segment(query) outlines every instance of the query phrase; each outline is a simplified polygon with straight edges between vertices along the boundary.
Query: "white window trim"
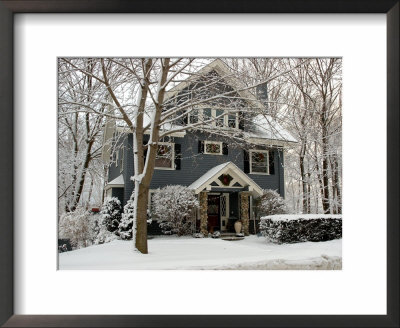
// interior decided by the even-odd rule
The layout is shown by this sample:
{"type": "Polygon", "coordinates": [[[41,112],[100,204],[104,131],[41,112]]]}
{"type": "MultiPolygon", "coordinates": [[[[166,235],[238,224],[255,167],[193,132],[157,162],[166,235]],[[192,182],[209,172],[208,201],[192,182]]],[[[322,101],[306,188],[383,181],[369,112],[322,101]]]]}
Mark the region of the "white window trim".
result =
{"type": "MultiPolygon", "coordinates": [[[[169,145],[171,148],[172,155],[171,156],[171,167],[159,167],[155,166],[154,169],[159,170],[175,170],[175,144],[170,142],[158,142],[157,148],[160,145],[169,145]]],[[[157,150],[158,152],[158,149],[157,150]]]]}
{"type": "Polygon", "coordinates": [[[205,140],[204,143],[204,152],[203,152],[204,154],[213,155],[223,155],[223,143],[219,141],[209,141],[205,140]],[[211,153],[207,152],[206,147],[207,149],[206,145],[209,144],[219,144],[220,146],[220,153],[211,153]]]}
{"type": "Polygon", "coordinates": [[[269,150],[260,150],[254,149],[256,150],[250,150],[249,153],[249,170],[250,174],[261,175],[270,175],[269,170],[269,150]],[[252,172],[252,153],[266,153],[267,155],[267,172],[264,173],[260,172],[252,172]]]}

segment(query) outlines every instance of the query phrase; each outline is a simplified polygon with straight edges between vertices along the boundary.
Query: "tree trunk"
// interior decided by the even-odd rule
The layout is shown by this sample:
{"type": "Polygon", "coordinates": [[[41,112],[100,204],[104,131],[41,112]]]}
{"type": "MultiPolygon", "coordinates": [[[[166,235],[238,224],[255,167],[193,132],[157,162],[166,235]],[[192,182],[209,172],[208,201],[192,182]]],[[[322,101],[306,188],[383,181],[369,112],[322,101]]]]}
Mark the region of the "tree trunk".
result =
{"type": "Polygon", "coordinates": [[[304,163],[305,154],[306,150],[306,146],[304,142],[301,147],[300,153],[300,157],[299,161],[300,167],[302,186],[302,191],[303,195],[302,200],[303,213],[308,213],[308,201],[307,184],[304,163]]]}
{"type": "MultiPolygon", "coordinates": [[[[87,205],[91,204],[90,203],[90,200],[92,195],[94,182],[93,176],[94,175],[90,174],[91,181],[90,184],[88,196],[88,201],[87,205]]],[[[88,209],[88,206],[87,207],[88,209]]]]}
{"type": "Polygon", "coordinates": [[[83,189],[87,171],[88,169],[91,158],[91,149],[93,145],[93,140],[90,140],[87,146],[87,150],[85,156],[85,160],[83,164],[82,171],[78,184],[78,189],[75,193],[72,204],[71,211],[75,211],[76,208],[79,203],[80,199],[83,189]]]}
{"type": "Polygon", "coordinates": [[[333,198],[335,202],[336,206],[335,207],[335,214],[341,214],[341,194],[339,182],[339,175],[338,168],[337,155],[333,155],[331,158],[332,179],[333,194],[333,198]]]}
{"type": "Polygon", "coordinates": [[[323,120],[322,118],[323,125],[322,130],[323,128],[322,135],[322,171],[323,193],[323,203],[322,201],[324,214],[326,214],[330,212],[330,197],[329,186],[328,167],[329,163],[328,162],[328,153],[327,155],[328,139],[327,141],[328,136],[326,132],[325,120],[325,116],[324,114],[326,110],[324,108],[323,113],[323,120]]]}
{"type": "MultiPolygon", "coordinates": [[[[148,193],[151,180],[154,172],[155,160],[157,155],[159,135],[159,126],[162,110],[162,105],[164,100],[165,90],[164,86],[167,79],[169,60],[167,57],[162,65],[162,70],[158,86],[158,90],[154,113],[151,122],[151,131],[148,146],[146,160],[143,170],[143,176],[135,181],[139,191],[135,200],[136,206],[136,220],[137,228],[135,242],[136,249],[144,254],[148,254],[147,239],[147,217],[148,193]]],[[[151,60],[147,60],[146,68],[147,66],[150,71],[151,64],[151,60]]],[[[144,108],[146,96],[145,98],[142,93],[141,98],[143,101],[143,110],[144,108]]],[[[137,137],[135,137],[138,149],[139,148],[144,146],[139,145],[137,137]]],[[[140,161],[136,164],[140,165],[140,161]]],[[[140,117],[140,112],[138,118],[140,117]]]]}

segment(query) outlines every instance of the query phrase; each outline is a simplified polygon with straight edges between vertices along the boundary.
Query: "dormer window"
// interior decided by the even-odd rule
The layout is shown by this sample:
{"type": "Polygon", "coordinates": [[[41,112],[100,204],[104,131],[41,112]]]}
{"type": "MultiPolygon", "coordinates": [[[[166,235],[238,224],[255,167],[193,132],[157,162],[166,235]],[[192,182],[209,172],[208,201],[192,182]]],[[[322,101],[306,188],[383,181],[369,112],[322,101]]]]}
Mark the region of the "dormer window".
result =
{"type": "Polygon", "coordinates": [[[217,109],[213,110],[215,111],[214,115],[215,121],[215,125],[219,127],[225,127],[228,125],[226,124],[225,123],[225,119],[226,115],[224,115],[224,110],[217,109]]]}
{"type": "Polygon", "coordinates": [[[197,109],[192,110],[189,114],[189,118],[188,120],[189,124],[197,123],[199,120],[199,110],[197,109]]]}
{"type": "Polygon", "coordinates": [[[238,128],[238,115],[236,114],[234,115],[231,114],[227,115],[227,120],[228,120],[227,124],[229,128],[238,128]]]}
{"type": "Polygon", "coordinates": [[[222,109],[210,108],[196,108],[191,111],[188,115],[188,123],[192,124],[200,122],[208,122],[205,124],[218,127],[239,129],[239,117],[238,113],[234,113],[228,114],[228,111],[222,109]]]}

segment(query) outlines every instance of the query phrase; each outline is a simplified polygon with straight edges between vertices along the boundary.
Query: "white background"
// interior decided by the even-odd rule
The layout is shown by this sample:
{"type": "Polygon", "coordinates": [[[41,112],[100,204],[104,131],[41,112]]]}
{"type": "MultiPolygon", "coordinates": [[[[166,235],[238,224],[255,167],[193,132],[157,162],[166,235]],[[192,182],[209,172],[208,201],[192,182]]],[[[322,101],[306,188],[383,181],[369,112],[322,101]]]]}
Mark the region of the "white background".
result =
{"type": "Polygon", "coordinates": [[[20,15],[15,20],[15,217],[15,310],[17,314],[379,314],[386,314],[386,53],[386,21],[384,15],[181,15],[20,15]],[[57,128],[57,56],[164,56],[312,56],[343,56],[344,88],[343,134],[344,166],[343,212],[344,216],[343,271],[61,271],[57,271],[56,235],[57,199],[57,128]]]}

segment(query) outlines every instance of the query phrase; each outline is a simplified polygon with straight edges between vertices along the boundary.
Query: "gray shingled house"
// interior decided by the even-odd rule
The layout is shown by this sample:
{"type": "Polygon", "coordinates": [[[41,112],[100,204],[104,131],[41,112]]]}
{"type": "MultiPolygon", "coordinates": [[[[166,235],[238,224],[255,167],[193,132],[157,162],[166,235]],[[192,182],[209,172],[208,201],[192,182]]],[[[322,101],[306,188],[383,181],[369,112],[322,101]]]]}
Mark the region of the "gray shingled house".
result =
{"type": "MultiPolygon", "coordinates": [[[[255,232],[255,217],[253,205],[264,189],[275,189],[284,197],[284,147],[289,143],[297,141],[268,115],[263,114],[249,115],[249,108],[257,108],[257,112],[266,105],[264,101],[268,96],[265,83],[257,88],[257,97],[247,91],[237,92],[237,96],[246,109],[246,113],[227,114],[213,124],[220,129],[233,130],[246,142],[242,143],[234,141],[229,136],[199,129],[177,132],[158,143],[159,152],[149,194],[149,206],[151,212],[151,198],[156,189],[168,185],[184,185],[192,189],[199,198],[200,210],[196,213],[197,231],[203,232],[218,231],[222,232],[232,230],[232,219],[241,219],[243,223],[243,230],[246,235],[255,232]]],[[[119,144],[110,159],[110,148],[104,147],[103,160],[110,163],[107,183],[105,189],[105,196],[119,198],[122,204],[126,204],[133,190],[133,183],[130,178],[134,175],[132,144],[133,140],[132,134],[115,122],[110,121],[106,124],[105,141],[114,137],[114,145],[119,144]]],[[[213,74],[220,77],[219,84],[223,84],[224,90],[234,90],[241,83],[233,79],[222,61],[217,59],[199,71],[199,75],[213,74]]],[[[220,117],[225,112],[214,105],[199,107],[187,117],[183,118],[181,124],[196,122],[202,117],[220,117]]],[[[179,101],[180,97],[193,87],[193,82],[189,80],[181,83],[169,91],[167,100],[179,101]]],[[[147,231],[154,233],[158,232],[157,225],[154,221],[147,231]]]]}

